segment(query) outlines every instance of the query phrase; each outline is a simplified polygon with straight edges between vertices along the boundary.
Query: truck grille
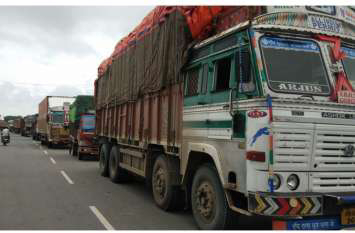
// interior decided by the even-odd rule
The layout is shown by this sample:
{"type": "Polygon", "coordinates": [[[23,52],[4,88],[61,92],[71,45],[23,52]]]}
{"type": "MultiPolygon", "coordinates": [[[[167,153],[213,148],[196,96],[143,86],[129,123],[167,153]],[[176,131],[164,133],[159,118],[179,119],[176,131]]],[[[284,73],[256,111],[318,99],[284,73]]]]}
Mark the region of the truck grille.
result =
{"type": "Polygon", "coordinates": [[[311,191],[316,192],[339,192],[354,191],[355,189],[355,172],[315,172],[311,174],[310,179],[310,183],[311,191]]]}
{"type": "Polygon", "coordinates": [[[354,171],[355,167],[355,157],[346,157],[344,154],[344,148],[349,145],[355,145],[355,127],[344,127],[342,126],[330,129],[325,129],[324,130],[325,126],[317,126],[317,130],[315,142],[314,157],[314,166],[319,170],[334,170],[343,171],[345,170],[354,171]]]}
{"type": "Polygon", "coordinates": [[[313,132],[310,125],[305,124],[301,124],[295,128],[285,124],[279,123],[274,123],[272,128],[273,132],[274,144],[274,169],[295,170],[305,170],[309,169],[309,164],[311,159],[313,136],[313,132]]]}

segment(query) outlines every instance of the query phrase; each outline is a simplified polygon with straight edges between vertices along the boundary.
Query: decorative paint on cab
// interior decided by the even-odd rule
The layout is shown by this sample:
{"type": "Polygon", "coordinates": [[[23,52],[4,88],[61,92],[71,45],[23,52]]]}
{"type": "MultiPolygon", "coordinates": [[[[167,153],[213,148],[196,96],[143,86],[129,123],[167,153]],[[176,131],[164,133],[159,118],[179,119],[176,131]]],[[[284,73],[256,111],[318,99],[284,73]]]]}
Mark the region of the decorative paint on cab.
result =
{"type": "Polygon", "coordinates": [[[256,110],[252,111],[248,113],[248,117],[255,118],[261,118],[266,116],[267,114],[266,112],[262,111],[261,111],[256,110]]]}
{"type": "Polygon", "coordinates": [[[251,140],[250,146],[253,146],[257,139],[262,136],[265,135],[269,135],[269,129],[266,127],[259,129],[254,135],[251,140]]]}

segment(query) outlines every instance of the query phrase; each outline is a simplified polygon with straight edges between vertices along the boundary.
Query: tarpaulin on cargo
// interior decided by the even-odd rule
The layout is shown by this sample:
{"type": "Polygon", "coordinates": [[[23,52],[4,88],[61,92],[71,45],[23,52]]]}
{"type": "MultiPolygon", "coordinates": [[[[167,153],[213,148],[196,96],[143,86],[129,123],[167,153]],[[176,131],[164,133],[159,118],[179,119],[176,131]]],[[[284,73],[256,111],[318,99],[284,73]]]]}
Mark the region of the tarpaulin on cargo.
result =
{"type": "Polygon", "coordinates": [[[134,44],[127,46],[123,52],[112,60],[112,64],[108,70],[97,80],[96,89],[100,90],[96,94],[96,104],[99,106],[105,103],[110,103],[114,102],[118,103],[136,99],[144,94],[155,92],[168,85],[179,82],[180,77],[179,71],[184,63],[184,53],[188,44],[191,40],[190,32],[186,27],[185,17],[179,11],[175,11],[166,16],[164,23],[155,26],[141,38],[136,40],[134,44]]]}
{"type": "Polygon", "coordinates": [[[191,43],[201,40],[254,17],[261,14],[263,8],[258,6],[249,7],[243,6],[158,6],[148,14],[136,28],[127,36],[117,43],[111,56],[103,61],[98,70],[99,79],[95,83],[95,94],[97,107],[113,102],[117,103],[129,100],[135,100],[141,95],[157,91],[171,84],[177,83],[180,79],[179,72],[181,68],[187,60],[186,51],[191,43]]]}

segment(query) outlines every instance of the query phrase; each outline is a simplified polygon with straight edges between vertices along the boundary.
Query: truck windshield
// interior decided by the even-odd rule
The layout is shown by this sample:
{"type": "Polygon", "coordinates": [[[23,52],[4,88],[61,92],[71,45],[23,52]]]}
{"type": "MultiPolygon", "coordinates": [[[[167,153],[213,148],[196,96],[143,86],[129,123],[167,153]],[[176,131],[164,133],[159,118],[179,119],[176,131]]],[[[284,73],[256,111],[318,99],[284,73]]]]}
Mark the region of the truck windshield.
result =
{"type": "Polygon", "coordinates": [[[343,60],[344,69],[348,78],[354,88],[355,86],[355,48],[343,47],[342,46],[342,51],[345,52],[346,56],[343,60]]]}
{"type": "Polygon", "coordinates": [[[55,123],[62,123],[60,124],[64,123],[64,112],[60,111],[54,111],[56,112],[52,112],[52,122],[55,123]]]}
{"type": "Polygon", "coordinates": [[[283,38],[265,36],[261,38],[260,43],[264,60],[270,88],[275,91],[280,92],[303,94],[326,95],[330,93],[330,89],[324,65],[322,59],[319,46],[314,41],[306,40],[287,39],[283,38]]]}
{"type": "Polygon", "coordinates": [[[95,116],[89,115],[85,115],[80,119],[82,119],[81,130],[85,131],[86,132],[93,132],[95,129],[95,116]]]}

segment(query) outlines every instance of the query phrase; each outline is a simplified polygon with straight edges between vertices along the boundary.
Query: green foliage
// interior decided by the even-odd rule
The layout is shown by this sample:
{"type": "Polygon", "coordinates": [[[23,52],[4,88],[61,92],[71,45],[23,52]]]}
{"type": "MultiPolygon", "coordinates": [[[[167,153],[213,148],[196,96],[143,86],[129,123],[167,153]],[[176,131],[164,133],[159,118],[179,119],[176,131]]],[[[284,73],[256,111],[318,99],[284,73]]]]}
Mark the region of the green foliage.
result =
{"type": "Polygon", "coordinates": [[[14,116],[8,115],[10,116],[4,116],[4,120],[7,122],[11,120],[17,119],[18,118],[22,118],[22,116],[14,116]]]}

